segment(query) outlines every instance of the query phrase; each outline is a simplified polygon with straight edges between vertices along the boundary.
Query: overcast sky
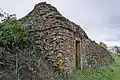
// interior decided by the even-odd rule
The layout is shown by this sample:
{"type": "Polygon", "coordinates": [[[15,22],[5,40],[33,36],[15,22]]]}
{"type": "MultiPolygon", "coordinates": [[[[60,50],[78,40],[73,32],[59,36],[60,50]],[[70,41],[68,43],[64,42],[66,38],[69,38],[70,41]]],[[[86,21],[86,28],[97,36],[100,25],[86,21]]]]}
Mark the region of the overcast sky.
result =
{"type": "Polygon", "coordinates": [[[0,0],[0,8],[1,8],[6,12],[10,13],[14,13],[20,18],[24,16],[28,13],[33,9],[34,5],[40,2],[46,1],[46,2],[51,4],[57,8],[60,12],[61,14],[77,24],[82,26],[82,27],[90,38],[98,42],[100,41],[104,42],[109,45],[119,45],[120,47],[120,0],[0,0]]]}

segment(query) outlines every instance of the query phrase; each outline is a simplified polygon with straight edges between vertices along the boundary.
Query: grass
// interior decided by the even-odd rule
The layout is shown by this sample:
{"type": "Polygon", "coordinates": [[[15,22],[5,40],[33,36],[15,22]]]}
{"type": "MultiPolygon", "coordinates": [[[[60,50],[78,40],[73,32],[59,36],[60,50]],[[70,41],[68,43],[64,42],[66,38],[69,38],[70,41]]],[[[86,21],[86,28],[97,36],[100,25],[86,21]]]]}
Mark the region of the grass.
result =
{"type": "Polygon", "coordinates": [[[111,65],[98,68],[92,69],[81,70],[77,70],[71,75],[71,79],[74,80],[120,80],[120,56],[115,55],[113,56],[115,59],[115,63],[111,64],[111,65]]]}

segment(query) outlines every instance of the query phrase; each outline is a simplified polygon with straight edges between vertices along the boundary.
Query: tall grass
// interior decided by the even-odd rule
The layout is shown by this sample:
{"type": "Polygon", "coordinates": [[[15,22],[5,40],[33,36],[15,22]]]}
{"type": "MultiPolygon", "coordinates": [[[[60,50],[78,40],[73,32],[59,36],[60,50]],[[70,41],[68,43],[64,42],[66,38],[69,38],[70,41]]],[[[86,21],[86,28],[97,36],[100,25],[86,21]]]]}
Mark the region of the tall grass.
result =
{"type": "Polygon", "coordinates": [[[120,56],[114,55],[113,56],[115,60],[115,63],[111,64],[111,65],[98,68],[92,69],[81,70],[77,70],[71,75],[71,79],[74,80],[120,80],[120,56]]]}

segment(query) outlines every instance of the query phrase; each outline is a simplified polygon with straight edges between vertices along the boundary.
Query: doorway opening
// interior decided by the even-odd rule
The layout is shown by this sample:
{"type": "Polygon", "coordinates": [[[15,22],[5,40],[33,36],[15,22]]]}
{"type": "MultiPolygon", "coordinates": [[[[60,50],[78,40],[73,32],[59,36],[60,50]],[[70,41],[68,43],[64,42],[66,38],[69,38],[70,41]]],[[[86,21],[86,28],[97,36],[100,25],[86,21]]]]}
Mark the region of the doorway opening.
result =
{"type": "Polygon", "coordinates": [[[81,66],[80,65],[81,61],[80,56],[80,41],[76,41],[75,48],[76,46],[76,68],[79,69],[80,69],[81,66]]]}

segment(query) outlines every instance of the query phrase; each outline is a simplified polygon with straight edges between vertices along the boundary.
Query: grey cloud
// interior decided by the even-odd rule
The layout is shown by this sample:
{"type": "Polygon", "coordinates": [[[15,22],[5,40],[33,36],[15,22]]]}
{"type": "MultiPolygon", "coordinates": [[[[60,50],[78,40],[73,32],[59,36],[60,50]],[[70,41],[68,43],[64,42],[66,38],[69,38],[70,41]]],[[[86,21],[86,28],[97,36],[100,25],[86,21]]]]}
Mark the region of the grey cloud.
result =
{"type": "Polygon", "coordinates": [[[16,13],[19,18],[24,16],[33,9],[34,5],[39,2],[44,1],[53,5],[62,13],[62,15],[66,17],[72,21],[78,24],[78,25],[82,25],[82,27],[86,32],[91,39],[97,41],[103,41],[110,45],[116,44],[120,45],[119,43],[120,39],[120,25],[119,27],[120,21],[120,4],[119,6],[120,0],[8,0],[2,0],[2,2],[0,4],[0,8],[1,8],[6,11],[10,13],[16,13]]]}

